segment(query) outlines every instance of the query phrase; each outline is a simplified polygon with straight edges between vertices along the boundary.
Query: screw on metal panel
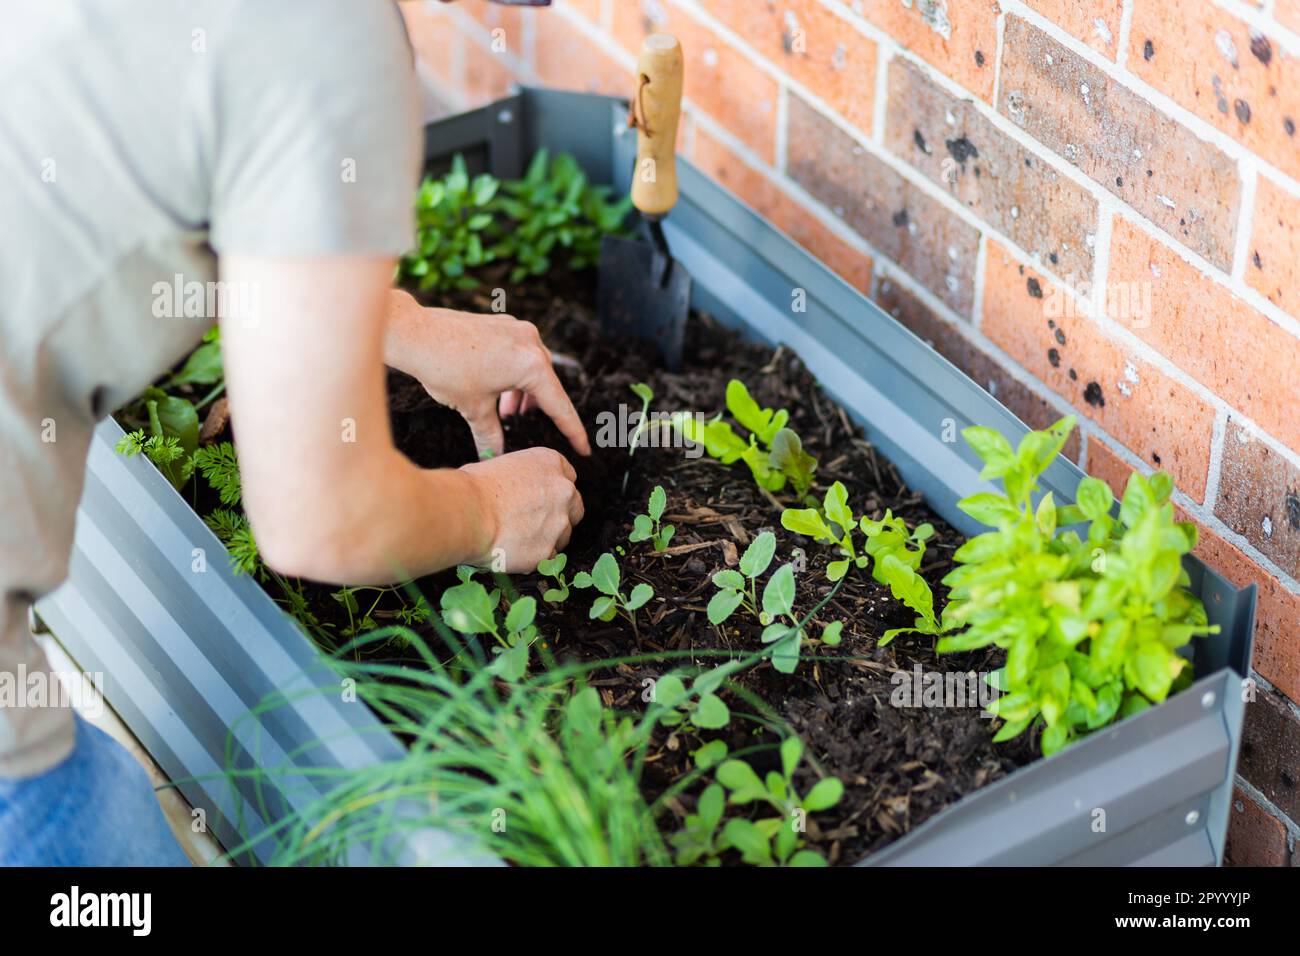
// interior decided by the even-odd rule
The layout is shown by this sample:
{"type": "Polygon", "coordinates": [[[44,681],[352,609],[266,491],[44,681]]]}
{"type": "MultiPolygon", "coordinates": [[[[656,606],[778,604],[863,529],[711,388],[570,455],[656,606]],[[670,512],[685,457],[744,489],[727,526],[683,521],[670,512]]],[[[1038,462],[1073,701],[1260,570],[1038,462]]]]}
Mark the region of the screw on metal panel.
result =
{"type": "Polygon", "coordinates": [[[512,123],[514,118],[511,110],[507,109],[502,109],[497,115],[498,122],[502,124],[508,124],[512,123]]]}
{"type": "Polygon", "coordinates": [[[47,634],[51,632],[48,626],[36,611],[34,607],[29,605],[28,609],[28,623],[30,632],[34,635],[47,634]]]}
{"type": "Polygon", "coordinates": [[[1206,709],[1212,708],[1215,704],[1217,699],[1215,693],[1212,691],[1208,691],[1201,697],[1201,704],[1206,709]]]}
{"type": "Polygon", "coordinates": [[[1187,813],[1185,819],[1186,825],[1193,826],[1198,822],[1200,817],[1198,810],[1192,810],[1187,813]]]}

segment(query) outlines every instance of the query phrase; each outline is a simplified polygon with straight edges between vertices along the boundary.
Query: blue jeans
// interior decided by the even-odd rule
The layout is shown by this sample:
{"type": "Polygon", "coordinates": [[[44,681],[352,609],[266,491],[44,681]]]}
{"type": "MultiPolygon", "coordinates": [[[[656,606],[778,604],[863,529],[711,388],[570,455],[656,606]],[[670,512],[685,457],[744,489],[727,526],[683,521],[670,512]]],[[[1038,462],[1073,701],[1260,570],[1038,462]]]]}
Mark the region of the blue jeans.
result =
{"type": "Polygon", "coordinates": [[[162,813],[148,776],[134,758],[114,740],[77,716],[75,749],[61,764],[38,776],[14,780],[0,779],[0,866],[189,866],[162,813]]]}

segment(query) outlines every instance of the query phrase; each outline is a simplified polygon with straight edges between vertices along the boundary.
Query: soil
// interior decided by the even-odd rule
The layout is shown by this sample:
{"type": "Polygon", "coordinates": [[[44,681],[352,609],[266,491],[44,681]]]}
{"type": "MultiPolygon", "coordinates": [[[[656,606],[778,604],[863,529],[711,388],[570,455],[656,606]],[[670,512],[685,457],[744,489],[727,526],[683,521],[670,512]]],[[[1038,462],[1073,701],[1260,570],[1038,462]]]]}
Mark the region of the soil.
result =
{"type": "MultiPolygon", "coordinates": [[[[752,481],[743,463],[730,466],[674,448],[595,447],[598,415],[640,410],[629,384],[645,381],[655,390],[655,410],[715,413],[723,408],[726,382],[739,377],[763,407],[786,408],[808,451],[819,460],[816,491],[842,480],[854,511],[880,518],[887,507],[913,525],[927,521],[936,528],[922,569],[941,609],[947,591],[940,582],[962,537],[927,507],[789,350],[747,342],[705,315],[694,315],[688,329],[683,370],[667,373],[652,346],[606,337],[595,318],[595,272],[556,274],[512,288],[508,302],[511,315],[536,323],[557,359],[557,369],[593,439],[593,457],[578,458],[548,419],[535,412],[505,421],[507,451],[542,444],[566,453],[577,471],[587,514],[567,548],[567,575],[590,568],[603,551],[617,551],[626,589],[644,580],[657,595],[639,614],[637,631],[619,618],[607,624],[587,619],[593,592],[576,590],[564,605],[539,604],[539,622],[556,657],[588,661],[668,651],[698,650],[701,667],[721,663],[710,651],[748,655],[761,646],[759,623],[740,609],[719,629],[705,617],[714,572],[731,565],[760,530],[774,530],[779,544],[771,569],[805,554],[795,610],[802,616],[831,589],[823,570],[832,552],[781,528],[778,507],[798,505],[789,493],[770,497],[752,481]],[[665,555],[626,539],[653,486],[663,485],[675,534],[665,555]]],[[[804,793],[822,773],[840,777],[846,788],[839,805],[810,819],[807,838],[835,864],[851,864],[894,841],[965,795],[1008,774],[1035,756],[1027,734],[1008,744],[992,744],[995,721],[980,717],[980,706],[900,707],[891,704],[901,670],[981,675],[1001,666],[1001,650],[938,656],[932,638],[904,635],[882,649],[875,642],[886,629],[911,625],[912,614],[883,587],[857,571],[815,619],[808,633],[816,636],[832,619],[844,621],[843,641],[833,648],[806,641],[797,672],[783,676],[766,663],[740,673],[737,683],[766,702],[804,740],[808,758],[796,781],[804,793]]],[[[459,466],[477,458],[469,430],[456,413],[433,402],[415,380],[390,371],[389,392],[394,437],[399,448],[421,467],[459,466]]],[[[699,736],[661,730],[647,759],[642,791],[652,801],[692,769],[689,751],[720,735],[733,752],[777,739],[755,720],[733,720],[726,730],[699,736]]],[[[677,658],[599,670],[592,680],[608,705],[639,711],[646,681],[690,661],[677,658]]],[[[490,312],[492,289],[507,282],[488,272],[479,290],[439,296],[436,305],[490,312]]],[[[342,631],[348,616],[327,589],[307,585],[309,604],[322,622],[342,631]]],[[[681,817],[694,808],[698,785],[666,801],[672,815],[681,817]]],[[[778,764],[771,748],[747,756],[761,775],[778,764]]],[[[437,576],[419,583],[430,602],[454,578],[437,576]]],[[[539,578],[518,576],[512,581],[522,594],[541,595],[539,578]]],[[[723,694],[734,713],[754,713],[739,694],[723,694]]],[[[664,831],[678,830],[679,821],[665,815],[664,831]]],[[[382,603],[375,619],[387,624],[382,603]]]]}

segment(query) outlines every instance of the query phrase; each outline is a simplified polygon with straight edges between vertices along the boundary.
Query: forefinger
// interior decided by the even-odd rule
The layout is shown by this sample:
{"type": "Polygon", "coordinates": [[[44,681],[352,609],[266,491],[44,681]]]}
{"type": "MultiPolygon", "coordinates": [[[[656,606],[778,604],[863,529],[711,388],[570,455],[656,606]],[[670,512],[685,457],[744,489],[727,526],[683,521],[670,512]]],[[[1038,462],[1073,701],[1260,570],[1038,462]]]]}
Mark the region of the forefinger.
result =
{"type": "Polygon", "coordinates": [[[541,381],[528,390],[542,410],[552,419],[561,432],[580,455],[587,456],[591,454],[590,442],[577,411],[567,393],[552,369],[548,368],[541,381]]]}

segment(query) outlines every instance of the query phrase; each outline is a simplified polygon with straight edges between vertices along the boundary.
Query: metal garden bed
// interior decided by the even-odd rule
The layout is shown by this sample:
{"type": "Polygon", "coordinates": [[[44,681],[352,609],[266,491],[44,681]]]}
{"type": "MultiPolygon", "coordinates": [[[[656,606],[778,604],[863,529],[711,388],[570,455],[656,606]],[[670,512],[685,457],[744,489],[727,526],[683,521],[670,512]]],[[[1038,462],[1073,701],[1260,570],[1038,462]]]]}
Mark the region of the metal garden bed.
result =
{"type": "MultiPolygon", "coordinates": [[[[394,758],[402,747],[364,706],[309,690],[336,679],[313,644],[252,579],[231,575],[220,544],[186,502],[143,457],[127,460],[112,451],[121,430],[110,419],[95,433],[69,581],[37,609],[83,669],[104,674],[108,700],[227,847],[263,830],[287,806],[304,807],[317,793],[314,785],[268,794],[224,782],[229,729],[235,727],[241,762],[276,766],[290,760],[343,769],[394,758]],[[290,692],[290,703],[248,719],[249,712],[275,691],[290,692]],[[207,555],[206,571],[194,573],[195,548],[207,555]]],[[[1221,861],[1244,710],[1241,682],[1250,674],[1255,588],[1239,590],[1190,557],[1185,565],[1219,635],[1194,641],[1194,685],[1174,697],[967,797],[868,860],[869,865],[954,864],[1110,864],[1214,865],[1221,861]]],[[[966,534],[980,530],[954,503],[987,486],[972,451],[942,438],[972,423],[991,426],[1014,438],[1027,427],[924,343],[710,179],[682,162],[680,202],[665,226],[674,253],[694,277],[694,305],[753,338],[790,346],[934,510],[966,534]],[[789,306],[793,288],[805,290],[806,312],[793,313],[789,306]]],[[[606,97],[528,89],[485,108],[432,125],[425,136],[428,165],[437,169],[461,151],[473,168],[512,178],[539,146],[571,152],[593,180],[627,190],[635,147],[625,130],[626,105],[606,97]]],[[[1081,471],[1060,457],[1042,479],[1059,501],[1072,501],[1081,471]]],[[[450,862],[472,859],[449,844],[419,847],[419,856],[450,862]]],[[[265,860],[273,845],[265,839],[255,853],[265,860]]]]}

